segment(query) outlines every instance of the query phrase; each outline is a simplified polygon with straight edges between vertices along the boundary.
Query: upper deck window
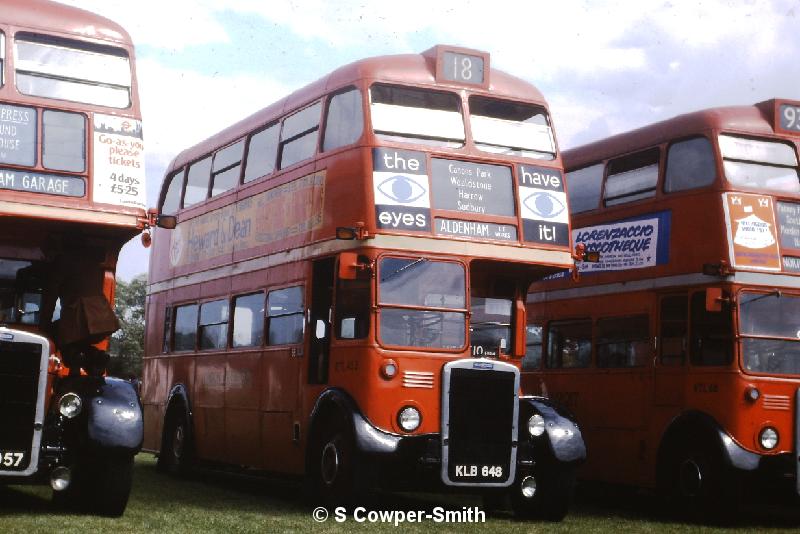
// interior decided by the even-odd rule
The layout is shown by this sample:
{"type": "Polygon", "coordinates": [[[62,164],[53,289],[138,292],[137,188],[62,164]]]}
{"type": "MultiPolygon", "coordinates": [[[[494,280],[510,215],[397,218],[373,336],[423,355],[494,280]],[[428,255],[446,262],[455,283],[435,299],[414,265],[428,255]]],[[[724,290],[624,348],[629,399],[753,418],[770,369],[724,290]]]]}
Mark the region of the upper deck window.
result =
{"type": "Polygon", "coordinates": [[[212,170],[212,188],[211,195],[212,197],[232,189],[238,185],[241,166],[241,162],[244,148],[244,141],[243,139],[216,152],[214,156],[212,170]]]}
{"type": "Polygon", "coordinates": [[[86,170],[86,148],[85,137],[86,122],[83,114],[63,112],[51,110],[44,110],[43,117],[42,161],[44,166],[50,169],[75,172],[82,172],[86,170]]]}
{"type": "Polygon", "coordinates": [[[601,190],[604,167],[603,163],[594,165],[573,171],[566,174],[569,207],[571,213],[577,213],[597,209],[600,203],[601,190]]]}
{"type": "Polygon", "coordinates": [[[180,207],[180,200],[183,187],[183,170],[180,170],[167,178],[169,184],[165,195],[163,204],[160,210],[160,213],[170,215],[175,214],[180,207]]]}
{"type": "Polygon", "coordinates": [[[617,205],[655,196],[659,167],[659,148],[655,148],[618,158],[610,161],[605,187],[604,198],[606,206],[617,205]]]}
{"type": "Polygon", "coordinates": [[[183,206],[186,207],[199,203],[206,199],[208,192],[211,164],[211,158],[210,156],[192,164],[189,168],[183,206]]]}
{"type": "Polygon", "coordinates": [[[359,138],[363,131],[363,114],[361,92],[357,89],[352,89],[332,96],[328,105],[323,144],[323,150],[330,150],[351,144],[359,138]]]}
{"type": "Polygon", "coordinates": [[[555,158],[555,143],[545,110],[538,106],[501,100],[479,96],[472,96],[469,100],[471,129],[476,146],[481,150],[492,153],[551,160],[555,158]]]}
{"type": "Polygon", "coordinates": [[[796,193],[800,191],[800,176],[798,172],[798,162],[796,153],[790,145],[784,143],[750,139],[721,134],[719,138],[719,145],[723,160],[723,165],[726,178],[734,185],[743,187],[796,193]]]}
{"type": "Polygon", "coordinates": [[[673,192],[704,187],[712,184],[716,177],[715,161],[711,143],[706,137],[698,137],[673,143],[668,149],[664,188],[665,192],[673,192]]]}
{"type": "Polygon", "coordinates": [[[23,94],[118,108],[129,108],[132,79],[129,57],[124,49],[23,32],[18,33],[15,42],[15,63],[17,88],[23,94]]]}
{"type": "Polygon", "coordinates": [[[372,125],[374,132],[382,139],[401,141],[408,141],[439,146],[460,147],[464,145],[465,137],[464,125],[460,107],[460,99],[456,94],[404,87],[375,84],[370,89],[372,125]]]}
{"type": "Polygon", "coordinates": [[[276,163],[278,140],[280,129],[278,124],[274,124],[250,136],[247,157],[243,182],[246,183],[274,172],[276,163]]]}
{"type": "Polygon", "coordinates": [[[283,122],[281,134],[280,149],[280,168],[282,169],[304,160],[312,157],[316,151],[319,127],[320,114],[322,103],[317,101],[316,103],[287,117],[283,122]]]}

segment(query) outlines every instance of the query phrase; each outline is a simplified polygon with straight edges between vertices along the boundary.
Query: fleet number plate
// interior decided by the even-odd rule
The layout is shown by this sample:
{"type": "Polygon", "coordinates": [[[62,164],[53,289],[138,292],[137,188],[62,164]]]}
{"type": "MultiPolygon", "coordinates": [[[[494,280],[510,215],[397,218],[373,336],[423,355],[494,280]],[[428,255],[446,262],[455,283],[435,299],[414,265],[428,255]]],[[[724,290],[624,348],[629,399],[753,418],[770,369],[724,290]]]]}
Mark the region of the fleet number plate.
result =
{"type": "Polygon", "coordinates": [[[11,451],[0,451],[0,468],[7,468],[20,467],[25,457],[25,452],[11,451]]]}
{"type": "Polygon", "coordinates": [[[502,479],[504,476],[503,466],[477,465],[455,465],[455,477],[460,478],[493,478],[502,479]]]}

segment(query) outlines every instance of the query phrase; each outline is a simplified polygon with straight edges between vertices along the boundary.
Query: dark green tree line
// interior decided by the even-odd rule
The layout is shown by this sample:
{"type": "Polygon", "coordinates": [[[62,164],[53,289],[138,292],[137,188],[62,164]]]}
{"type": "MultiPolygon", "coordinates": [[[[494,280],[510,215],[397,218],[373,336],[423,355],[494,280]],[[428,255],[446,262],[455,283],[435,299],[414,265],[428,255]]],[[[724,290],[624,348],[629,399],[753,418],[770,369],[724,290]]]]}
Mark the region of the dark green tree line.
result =
{"type": "Polygon", "coordinates": [[[122,378],[141,377],[145,327],[145,305],[147,278],[144,273],[127,282],[118,279],[116,285],[115,309],[121,328],[112,335],[109,349],[110,359],[108,366],[108,375],[122,378]]]}

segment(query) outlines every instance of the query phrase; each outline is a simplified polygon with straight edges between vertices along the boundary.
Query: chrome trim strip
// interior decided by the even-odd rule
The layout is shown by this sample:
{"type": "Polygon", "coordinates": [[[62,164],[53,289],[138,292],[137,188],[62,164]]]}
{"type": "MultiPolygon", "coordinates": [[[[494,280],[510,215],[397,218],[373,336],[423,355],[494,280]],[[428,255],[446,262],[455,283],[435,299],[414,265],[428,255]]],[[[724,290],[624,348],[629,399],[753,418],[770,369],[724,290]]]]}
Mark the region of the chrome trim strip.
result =
{"type": "Polygon", "coordinates": [[[13,342],[35,343],[41,345],[42,351],[40,362],[36,410],[34,422],[34,430],[29,464],[28,468],[23,471],[0,470],[0,475],[23,476],[29,476],[37,472],[44,422],[44,404],[47,386],[47,378],[49,358],[49,350],[50,344],[47,338],[27,332],[0,326],[0,334],[9,334],[14,336],[13,342]],[[39,430],[35,429],[38,424],[39,430]]]}
{"type": "Polygon", "coordinates": [[[449,486],[470,487],[508,487],[513,484],[516,474],[516,464],[518,441],[519,395],[520,385],[520,371],[516,366],[503,362],[480,358],[471,358],[449,362],[444,365],[442,373],[442,389],[441,434],[442,449],[441,464],[441,476],[443,483],[449,486]],[[513,415],[510,466],[508,479],[504,482],[496,483],[482,482],[478,483],[458,482],[450,480],[448,472],[449,462],[448,454],[449,450],[449,423],[450,403],[449,394],[451,374],[453,369],[475,369],[473,364],[477,362],[490,362],[493,367],[485,370],[491,372],[497,370],[514,373],[515,377],[514,386],[514,393],[515,399],[513,415]]]}

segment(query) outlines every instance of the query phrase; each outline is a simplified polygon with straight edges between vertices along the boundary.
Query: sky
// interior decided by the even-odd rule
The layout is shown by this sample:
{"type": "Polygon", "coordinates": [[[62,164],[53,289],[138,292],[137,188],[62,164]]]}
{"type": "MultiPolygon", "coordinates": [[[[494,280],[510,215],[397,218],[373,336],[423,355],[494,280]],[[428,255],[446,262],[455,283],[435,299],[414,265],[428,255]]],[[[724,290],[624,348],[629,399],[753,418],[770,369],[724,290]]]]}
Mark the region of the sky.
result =
{"type": "MultiPolygon", "coordinates": [[[[110,18],[126,28],[135,42],[144,128],[149,205],[154,208],[165,169],[175,154],[344,64],[369,56],[422,52],[436,44],[451,44],[490,52],[493,66],[536,84],[549,103],[561,150],[681,114],[709,107],[750,104],[775,97],[800,99],[800,0],[604,1],[405,0],[401,3],[354,0],[60,0],[110,18]]],[[[126,280],[147,270],[147,252],[137,237],[124,247],[118,267],[119,276],[126,280]]]]}

